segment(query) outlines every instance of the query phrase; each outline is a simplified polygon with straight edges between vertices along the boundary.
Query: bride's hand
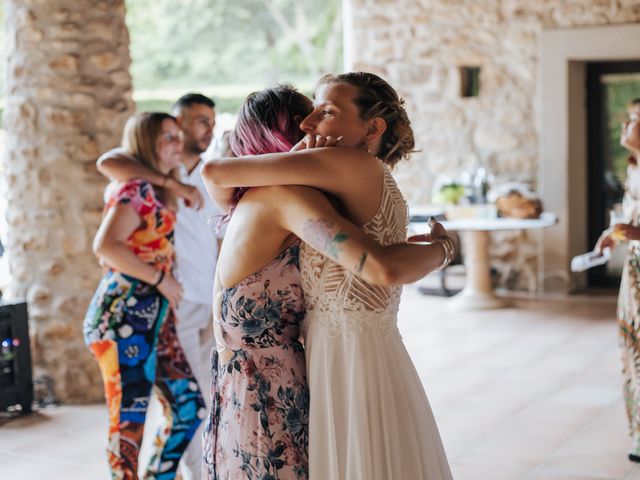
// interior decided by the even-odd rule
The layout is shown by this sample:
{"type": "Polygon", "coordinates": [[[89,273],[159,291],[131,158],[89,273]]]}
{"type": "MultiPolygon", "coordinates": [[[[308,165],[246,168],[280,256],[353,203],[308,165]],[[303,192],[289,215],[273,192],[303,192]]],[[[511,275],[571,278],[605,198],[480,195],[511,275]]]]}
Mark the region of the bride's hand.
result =
{"type": "Polygon", "coordinates": [[[427,233],[410,236],[407,240],[409,243],[424,242],[431,242],[438,239],[443,239],[448,237],[448,233],[441,223],[437,222],[434,217],[430,217],[429,223],[430,231],[427,233]]]}
{"type": "Polygon", "coordinates": [[[322,135],[315,135],[307,134],[304,138],[293,147],[292,147],[291,151],[298,151],[306,149],[328,147],[334,147],[338,146],[338,142],[343,138],[342,136],[336,137],[329,136],[325,137],[322,135]]]}

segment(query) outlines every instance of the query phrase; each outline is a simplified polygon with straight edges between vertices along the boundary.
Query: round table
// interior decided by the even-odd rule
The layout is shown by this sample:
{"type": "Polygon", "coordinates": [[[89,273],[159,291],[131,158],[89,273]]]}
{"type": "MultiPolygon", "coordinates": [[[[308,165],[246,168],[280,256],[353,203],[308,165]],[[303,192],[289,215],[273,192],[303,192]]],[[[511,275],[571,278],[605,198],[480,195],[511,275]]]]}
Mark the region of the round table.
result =
{"type": "MultiPolygon", "coordinates": [[[[447,231],[458,231],[465,254],[466,281],[463,290],[451,299],[450,306],[457,310],[474,310],[500,308],[509,305],[507,300],[496,296],[491,284],[491,269],[489,252],[490,238],[490,232],[495,231],[522,230],[539,229],[551,227],[557,223],[556,214],[544,212],[539,219],[491,218],[472,218],[447,221],[440,221],[447,231]]],[[[429,230],[427,222],[411,222],[412,229],[416,232],[425,232],[429,230]]]]}

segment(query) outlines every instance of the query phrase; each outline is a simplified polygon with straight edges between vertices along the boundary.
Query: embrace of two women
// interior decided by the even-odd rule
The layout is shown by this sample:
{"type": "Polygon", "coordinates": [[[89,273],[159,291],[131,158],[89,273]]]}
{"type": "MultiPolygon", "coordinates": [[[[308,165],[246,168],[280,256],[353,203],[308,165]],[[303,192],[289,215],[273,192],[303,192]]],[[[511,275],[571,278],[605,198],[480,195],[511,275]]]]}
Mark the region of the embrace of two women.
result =
{"type": "Polygon", "coordinates": [[[160,430],[145,478],[174,479],[179,459],[205,416],[203,476],[209,479],[294,480],[436,480],[452,478],[438,429],[419,377],[404,346],[396,324],[402,286],[448,264],[454,256],[453,243],[442,226],[434,222],[429,233],[407,239],[408,208],[390,170],[414,150],[413,132],[402,100],[386,81],[372,73],[356,72],[322,77],[311,100],[288,85],[270,88],[248,95],[229,140],[234,157],[212,159],[203,165],[201,173],[210,196],[226,213],[227,229],[215,272],[213,315],[212,385],[198,385],[175,334],[175,310],[183,291],[173,275],[173,230],[176,201],[164,181],[178,165],[181,139],[173,116],[147,112],[134,116],[125,130],[124,145],[132,156],[162,177],[159,187],[143,179],[130,180],[110,190],[104,219],[95,241],[96,250],[108,267],[85,318],[85,337],[101,368],[110,412],[109,457],[113,479],[137,479],[137,460],[148,397],[153,386],[160,392],[168,424],[160,430]],[[210,390],[211,406],[206,414],[201,391],[210,390]]]}
{"type": "Polygon", "coordinates": [[[407,207],[390,169],[414,150],[413,132],[401,98],[387,82],[374,74],[357,72],[321,78],[312,101],[286,85],[251,94],[241,109],[230,143],[235,157],[210,160],[201,168],[207,190],[220,206],[231,213],[216,272],[213,315],[216,346],[213,356],[212,404],[205,430],[204,454],[206,475],[211,479],[420,480],[452,478],[439,433],[421,382],[404,346],[396,324],[402,283],[412,282],[452,260],[452,244],[441,225],[437,225],[417,243],[407,243],[407,207]]]}

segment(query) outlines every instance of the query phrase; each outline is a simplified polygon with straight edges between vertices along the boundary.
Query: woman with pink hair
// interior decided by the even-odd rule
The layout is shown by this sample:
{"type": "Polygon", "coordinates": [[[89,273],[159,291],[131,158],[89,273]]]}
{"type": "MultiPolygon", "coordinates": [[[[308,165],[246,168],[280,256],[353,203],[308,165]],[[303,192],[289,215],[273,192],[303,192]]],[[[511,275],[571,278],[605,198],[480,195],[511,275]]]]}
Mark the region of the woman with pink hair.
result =
{"type": "Polygon", "coordinates": [[[253,186],[238,205],[234,218],[250,193],[254,212],[264,212],[263,223],[255,230],[225,239],[218,274],[225,286],[252,270],[231,269],[228,253],[247,258],[271,235],[270,230],[293,232],[301,239],[299,258],[306,311],[303,328],[310,400],[309,423],[309,476],[314,480],[450,480],[452,474],[424,388],[404,345],[397,325],[402,283],[415,281],[439,265],[446,265],[450,241],[439,224],[431,230],[432,243],[425,245],[406,244],[408,217],[405,200],[391,173],[391,168],[414,151],[414,134],[402,100],[386,80],[365,71],[323,76],[315,90],[313,109],[299,124],[308,136],[290,152],[212,159],[201,168],[208,189],[223,189],[240,185],[253,186]],[[327,197],[339,199],[340,211],[359,227],[342,219],[328,203],[327,197]],[[338,148],[314,148],[337,144],[338,148]]]}
{"type": "MultiPolygon", "coordinates": [[[[232,213],[218,262],[214,295],[214,326],[216,349],[213,355],[212,407],[205,430],[205,473],[209,479],[246,478],[277,479],[308,479],[309,401],[304,348],[300,341],[300,324],[306,314],[298,258],[301,239],[365,281],[378,285],[412,281],[450,261],[452,249],[441,226],[435,226],[431,234],[442,238],[429,245],[405,244],[381,247],[356,226],[339,215],[323,192],[312,188],[299,186],[273,186],[264,188],[234,189],[232,213]]],[[[241,110],[230,142],[235,155],[254,155],[288,151],[304,136],[298,125],[312,110],[311,101],[290,87],[282,86],[250,94],[241,110]]],[[[222,191],[207,184],[213,197],[222,191]]]]}

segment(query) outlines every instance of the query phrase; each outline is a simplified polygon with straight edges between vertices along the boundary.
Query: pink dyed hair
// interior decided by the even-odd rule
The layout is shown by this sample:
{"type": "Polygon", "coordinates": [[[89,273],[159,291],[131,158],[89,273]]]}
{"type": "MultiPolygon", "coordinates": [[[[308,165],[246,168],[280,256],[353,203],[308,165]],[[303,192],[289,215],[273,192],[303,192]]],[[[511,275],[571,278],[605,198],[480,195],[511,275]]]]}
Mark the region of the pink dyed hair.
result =
{"type": "MultiPolygon", "coordinates": [[[[300,129],[299,124],[312,110],[312,105],[309,99],[290,85],[281,85],[252,93],[248,96],[240,110],[235,128],[230,137],[231,148],[236,156],[268,154],[288,151],[303,138],[304,132],[300,129]]],[[[238,187],[234,194],[232,211],[247,190],[245,187],[238,187]]]]}
{"type": "Polygon", "coordinates": [[[231,135],[231,147],[236,156],[284,152],[290,150],[304,135],[299,126],[300,121],[311,112],[311,101],[290,85],[282,85],[262,90],[249,95],[241,108],[235,128],[231,135]]]}

